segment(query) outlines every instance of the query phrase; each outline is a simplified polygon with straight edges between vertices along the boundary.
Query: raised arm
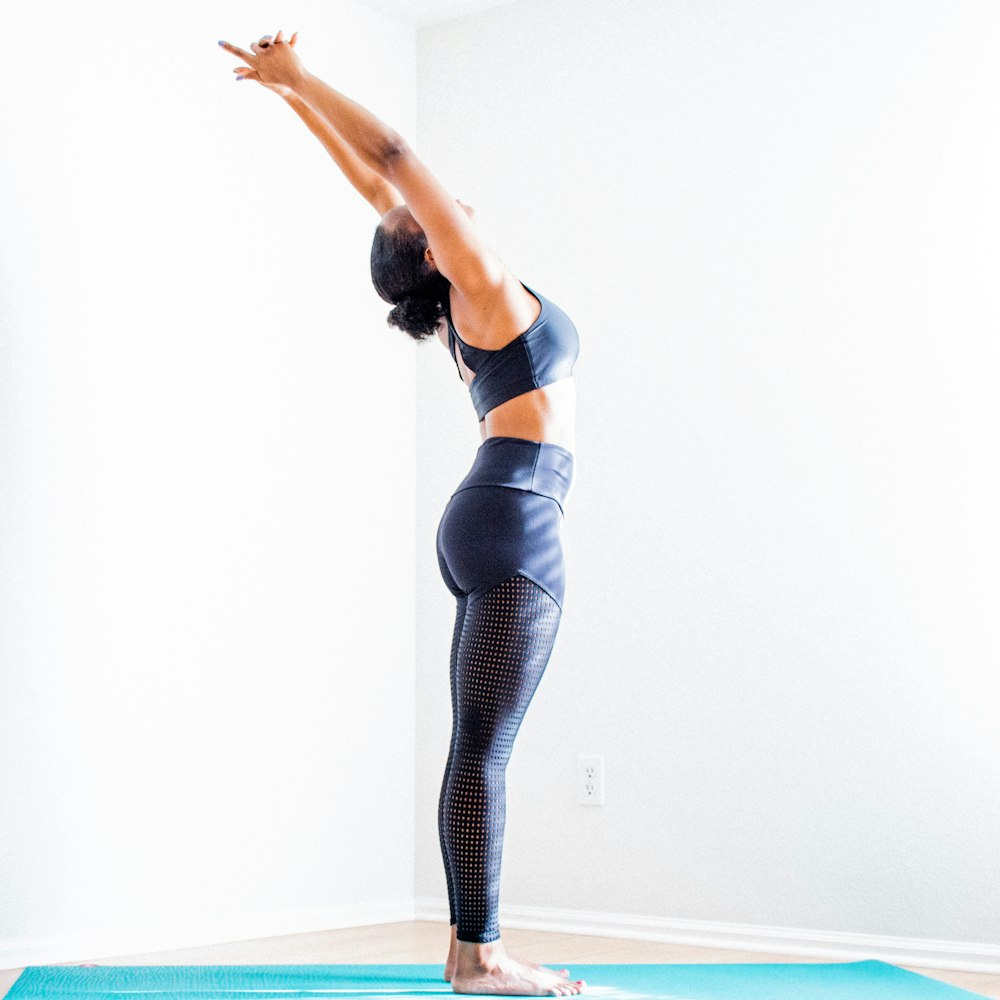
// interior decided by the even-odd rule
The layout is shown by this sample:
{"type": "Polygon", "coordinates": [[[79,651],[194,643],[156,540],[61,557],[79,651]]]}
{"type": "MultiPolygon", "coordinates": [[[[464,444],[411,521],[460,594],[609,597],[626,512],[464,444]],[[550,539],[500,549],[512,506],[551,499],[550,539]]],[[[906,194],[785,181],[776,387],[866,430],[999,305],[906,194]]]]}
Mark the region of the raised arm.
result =
{"type": "Polygon", "coordinates": [[[280,30],[271,42],[270,35],[251,45],[253,55],[225,42],[218,43],[249,64],[236,70],[245,79],[254,79],[285,96],[314,131],[348,175],[355,187],[378,208],[404,203],[426,235],[437,269],[469,300],[488,305],[510,274],[474,228],[469,215],[407,144],[403,136],[360,105],[307,71],[294,50],[297,32],[286,43],[280,30]]]}
{"type": "Polygon", "coordinates": [[[276,37],[266,36],[251,45],[252,54],[226,42],[219,41],[220,46],[243,59],[249,67],[236,67],[237,80],[253,79],[282,96],[322,144],[353,186],[381,215],[406,201],[384,176],[387,150],[396,148],[401,136],[360,105],[341,94],[307,71],[294,50],[297,39],[297,32],[285,43],[280,29],[276,37]]]}
{"type": "Polygon", "coordinates": [[[387,180],[363,162],[334,128],[297,94],[290,91],[287,95],[283,95],[285,100],[322,144],[352,185],[375,209],[381,217],[391,209],[405,203],[405,199],[387,180]]]}

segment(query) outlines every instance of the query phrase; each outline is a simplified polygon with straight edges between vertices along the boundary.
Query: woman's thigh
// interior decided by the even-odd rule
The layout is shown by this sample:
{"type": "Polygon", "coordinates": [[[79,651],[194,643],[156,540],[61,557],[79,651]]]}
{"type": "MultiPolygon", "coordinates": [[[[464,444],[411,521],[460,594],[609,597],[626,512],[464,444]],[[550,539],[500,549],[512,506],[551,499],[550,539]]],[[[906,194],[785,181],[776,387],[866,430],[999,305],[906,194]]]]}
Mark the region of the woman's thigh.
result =
{"type": "Polygon", "coordinates": [[[439,524],[437,538],[438,559],[443,578],[453,593],[466,595],[471,602],[498,584],[516,575],[524,576],[541,587],[562,607],[565,587],[564,561],[561,539],[562,512],[557,502],[550,497],[524,490],[504,486],[480,485],[461,490],[450,498],[439,524]]]}

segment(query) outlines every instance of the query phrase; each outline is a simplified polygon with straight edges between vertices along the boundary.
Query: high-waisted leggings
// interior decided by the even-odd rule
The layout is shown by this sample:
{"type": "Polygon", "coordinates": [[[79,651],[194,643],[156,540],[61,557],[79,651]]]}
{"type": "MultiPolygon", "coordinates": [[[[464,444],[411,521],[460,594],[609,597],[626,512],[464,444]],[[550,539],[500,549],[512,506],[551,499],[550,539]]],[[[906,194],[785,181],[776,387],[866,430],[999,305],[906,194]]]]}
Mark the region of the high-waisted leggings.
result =
{"type": "Polygon", "coordinates": [[[549,660],[561,617],[565,583],[561,531],[564,503],[573,479],[573,454],[559,445],[501,436],[484,439],[470,471],[448,501],[437,531],[437,552],[441,575],[457,601],[450,665],[453,720],[451,744],[439,801],[438,824],[448,889],[451,924],[457,924],[458,940],[483,943],[500,939],[498,916],[501,859],[506,812],[505,775],[515,736],[549,660]]]}

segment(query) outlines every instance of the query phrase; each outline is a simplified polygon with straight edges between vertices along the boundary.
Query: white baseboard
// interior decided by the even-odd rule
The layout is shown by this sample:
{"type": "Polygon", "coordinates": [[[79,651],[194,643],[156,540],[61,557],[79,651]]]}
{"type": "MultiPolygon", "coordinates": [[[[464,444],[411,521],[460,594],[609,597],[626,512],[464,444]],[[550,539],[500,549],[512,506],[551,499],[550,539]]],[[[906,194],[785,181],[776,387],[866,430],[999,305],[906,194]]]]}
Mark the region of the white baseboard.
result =
{"type": "Polygon", "coordinates": [[[0,941],[0,969],[13,969],[34,965],[97,962],[104,958],[155,953],[325,930],[415,920],[413,897],[407,898],[368,905],[347,905],[274,913],[244,914],[208,921],[199,921],[197,914],[180,926],[95,930],[84,933],[69,933],[0,941]]]}
{"type": "MultiPolygon", "coordinates": [[[[836,932],[599,912],[501,905],[499,914],[501,927],[651,941],[725,949],[850,961],[876,959],[895,965],[1000,974],[1000,945],[836,932]]],[[[449,921],[447,898],[417,898],[415,919],[449,921]]],[[[549,961],[563,960],[557,953],[549,961]]]]}
{"type": "MultiPolygon", "coordinates": [[[[679,919],[613,913],[501,905],[500,923],[504,927],[648,941],[846,961],[876,959],[902,966],[1000,974],[1000,946],[996,945],[679,919]]],[[[36,965],[98,961],[103,958],[154,953],[323,930],[419,920],[449,921],[448,900],[436,898],[408,898],[365,906],[344,906],[292,912],[246,915],[208,922],[188,921],[182,926],[89,932],[7,940],[0,944],[0,970],[36,965]]]]}

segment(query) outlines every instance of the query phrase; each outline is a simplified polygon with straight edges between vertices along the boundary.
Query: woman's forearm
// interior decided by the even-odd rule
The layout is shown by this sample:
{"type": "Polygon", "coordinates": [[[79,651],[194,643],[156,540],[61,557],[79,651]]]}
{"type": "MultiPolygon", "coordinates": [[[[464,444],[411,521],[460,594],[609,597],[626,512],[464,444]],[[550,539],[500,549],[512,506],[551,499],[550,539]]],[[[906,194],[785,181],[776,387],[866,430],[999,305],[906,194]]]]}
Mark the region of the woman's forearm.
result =
{"type": "Polygon", "coordinates": [[[367,199],[371,198],[373,192],[383,179],[377,172],[363,162],[339,133],[307,103],[292,91],[285,99],[328,152],[357,191],[367,199]]]}
{"type": "Polygon", "coordinates": [[[381,177],[386,177],[387,163],[393,152],[407,144],[401,135],[362,106],[334,89],[311,73],[306,73],[293,89],[294,93],[333,128],[336,133],[347,143],[362,162],[381,177]]]}

